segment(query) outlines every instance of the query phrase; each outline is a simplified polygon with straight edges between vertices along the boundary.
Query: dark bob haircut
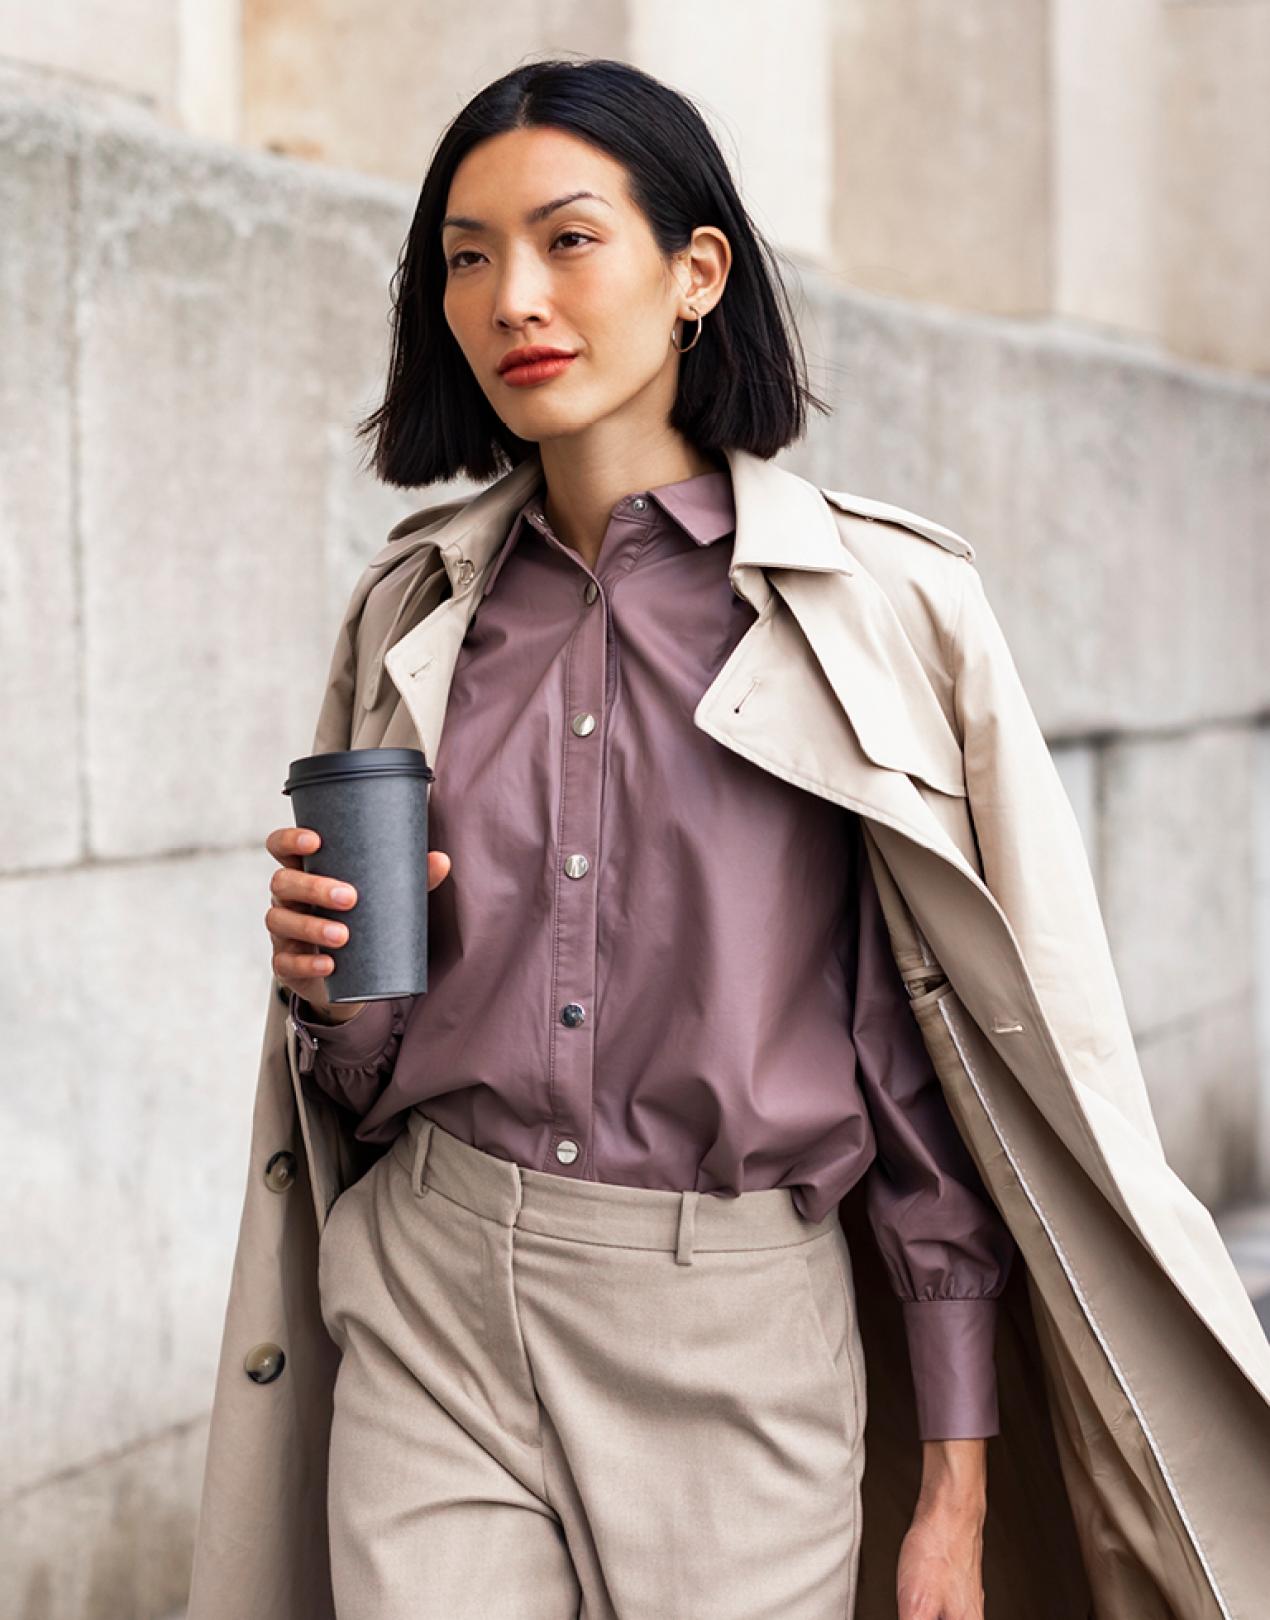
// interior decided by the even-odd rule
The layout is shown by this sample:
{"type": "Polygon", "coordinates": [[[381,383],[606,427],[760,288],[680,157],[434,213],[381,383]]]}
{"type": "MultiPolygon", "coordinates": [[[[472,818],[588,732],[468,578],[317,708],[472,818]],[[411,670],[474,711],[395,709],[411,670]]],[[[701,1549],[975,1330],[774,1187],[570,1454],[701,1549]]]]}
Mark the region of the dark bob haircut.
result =
{"type": "Polygon", "coordinates": [[[767,460],[804,433],[808,406],[828,410],[805,386],[805,359],[773,252],[748,217],[718,146],[698,110],[685,96],[619,59],[551,59],[518,67],[481,90],[454,118],[437,144],[392,281],[392,345],[386,394],[381,406],[357,426],[357,437],[373,441],[372,466],[381,481],[408,488],[461,477],[484,483],[536,452],[538,446],[510,432],[481,390],[444,317],[446,270],[440,227],[454,174],[464,157],[483,140],[522,127],[555,127],[589,142],[625,166],[631,200],[647,218],[656,243],[666,259],[687,247],[694,229],[707,224],[724,232],[733,256],[723,297],[700,326],[701,338],[682,358],[670,425],[703,453],[738,447],[767,460]]]}

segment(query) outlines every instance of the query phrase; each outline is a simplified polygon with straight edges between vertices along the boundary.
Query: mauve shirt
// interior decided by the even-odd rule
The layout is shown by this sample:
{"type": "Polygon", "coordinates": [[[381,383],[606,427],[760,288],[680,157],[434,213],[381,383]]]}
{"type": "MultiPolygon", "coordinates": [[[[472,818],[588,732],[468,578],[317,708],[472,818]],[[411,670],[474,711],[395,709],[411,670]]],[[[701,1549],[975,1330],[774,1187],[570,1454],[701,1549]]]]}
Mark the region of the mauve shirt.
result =
{"type": "Polygon", "coordinates": [[[357,1116],[356,1138],[387,1145],[415,1104],[447,1131],[497,1157],[569,1178],[724,1194],[786,1186],[802,1215],[819,1220],[867,1173],[866,1209],[905,1321],[922,1439],[991,1436],[999,1431],[992,1335],[1014,1247],[955,1126],[909,1006],[853,812],[777,778],[704,734],[691,721],[697,702],[755,616],[728,579],[735,508],[727,468],[627,496],[613,506],[594,573],[549,527],[541,483],[510,525],[457,660],[429,796],[430,846],[452,856],[452,872],[429,896],[429,991],[367,1004],[346,1024],[326,1026],[293,994],[302,1065],[333,1100],[357,1116]]]}

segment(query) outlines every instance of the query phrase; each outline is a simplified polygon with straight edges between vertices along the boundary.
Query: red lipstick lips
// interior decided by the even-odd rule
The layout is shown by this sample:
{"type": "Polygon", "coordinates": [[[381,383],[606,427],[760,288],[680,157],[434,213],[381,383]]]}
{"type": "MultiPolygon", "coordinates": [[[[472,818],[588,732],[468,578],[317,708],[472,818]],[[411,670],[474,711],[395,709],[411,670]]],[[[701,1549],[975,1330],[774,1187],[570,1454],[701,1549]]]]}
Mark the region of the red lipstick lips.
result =
{"type": "Polygon", "coordinates": [[[546,380],[563,372],[575,356],[572,352],[548,346],[532,345],[511,351],[500,360],[498,370],[507,382],[518,386],[546,380]]]}

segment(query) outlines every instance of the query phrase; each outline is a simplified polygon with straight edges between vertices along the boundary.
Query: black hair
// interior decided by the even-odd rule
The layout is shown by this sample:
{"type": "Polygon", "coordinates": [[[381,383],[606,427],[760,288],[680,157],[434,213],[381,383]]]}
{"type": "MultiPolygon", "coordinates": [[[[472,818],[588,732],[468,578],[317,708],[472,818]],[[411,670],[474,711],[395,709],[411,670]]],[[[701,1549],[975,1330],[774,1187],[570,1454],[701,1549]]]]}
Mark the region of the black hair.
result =
{"type": "Polygon", "coordinates": [[[444,317],[446,270],[440,227],[455,170],[471,149],[492,136],[525,127],[554,127],[588,141],[625,167],[631,199],[647,218],[656,243],[666,258],[687,247],[694,229],[705,224],[723,231],[733,251],[725,292],[701,324],[701,337],[682,358],[670,424],[702,453],[738,447],[767,460],[804,433],[808,406],[830,409],[806,388],[803,351],[773,251],[749,218],[715,138],[689,98],[627,62],[601,58],[552,58],[519,66],[478,92],[449,124],[436,144],[392,281],[391,352],[384,403],[357,426],[357,437],[373,441],[372,469],[387,484],[410,488],[465,476],[484,483],[537,451],[537,445],[511,432],[483,394],[444,317]]]}

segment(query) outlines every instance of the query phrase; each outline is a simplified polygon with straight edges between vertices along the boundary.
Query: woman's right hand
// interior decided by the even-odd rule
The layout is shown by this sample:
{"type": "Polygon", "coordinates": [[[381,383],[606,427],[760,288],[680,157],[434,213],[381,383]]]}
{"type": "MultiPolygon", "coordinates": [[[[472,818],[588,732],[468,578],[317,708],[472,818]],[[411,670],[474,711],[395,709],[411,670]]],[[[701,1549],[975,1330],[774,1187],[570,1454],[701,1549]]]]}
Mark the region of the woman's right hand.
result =
{"type": "MultiPolygon", "coordinates": [[[[348,942],[348,925],[330,921],[304,908],[317,905],[336,910],[352,910],[358,898],[351,885],[303,870],[303,858],[320,847],[320,838],[314,829],[291,827],[276,828],[265,840],[267,850],[279,863],[279,870],[273,874],[270,886],[275,901],[265,914],[265,924],[274,944],[272,963],[276,978],[330,1021],[345,1022],[368,1004],[356,1001],[331,1006],[324,979],[335,969],[329,951],[348,942]]],[[[439,851],[428,852],[428,891],[434,889],[450,873],[450,857],[439,851]]]]}

